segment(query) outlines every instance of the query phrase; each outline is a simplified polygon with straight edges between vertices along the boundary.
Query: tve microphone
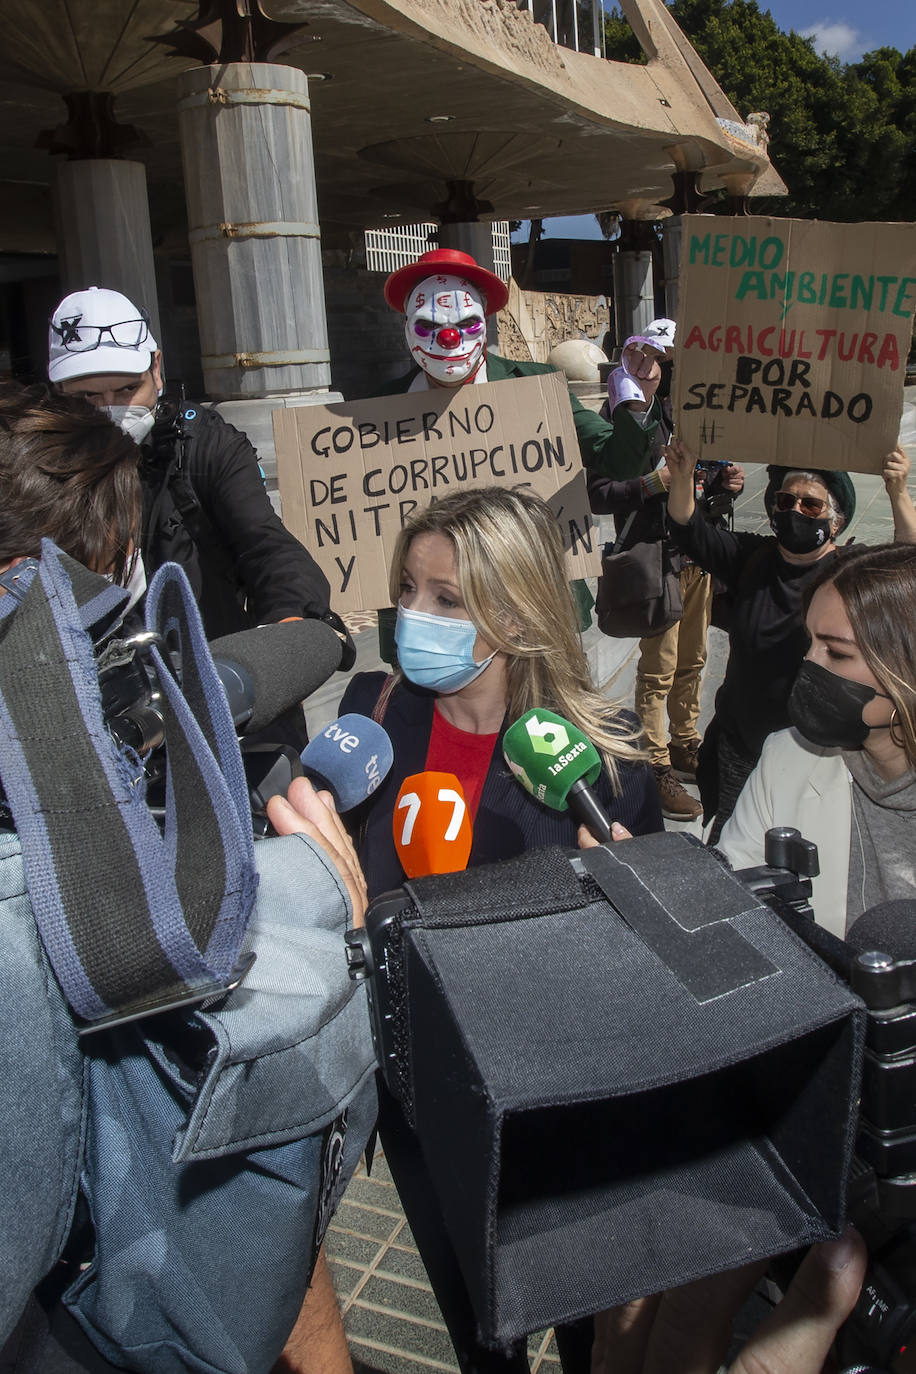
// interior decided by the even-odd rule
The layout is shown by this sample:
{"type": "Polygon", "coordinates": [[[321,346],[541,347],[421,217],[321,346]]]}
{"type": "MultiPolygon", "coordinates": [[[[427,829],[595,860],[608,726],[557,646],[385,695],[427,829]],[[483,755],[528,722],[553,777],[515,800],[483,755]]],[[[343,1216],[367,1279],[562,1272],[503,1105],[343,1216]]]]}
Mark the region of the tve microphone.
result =
{"type": "Polygon", "coordinates": [[[403,781],[394,806],[393,829],[395,846],[406,876],[412,878],[455,872],[465,869],[469,859],[472,841],[472,828],[460,780],[451,773],[430,771],[409,776],[403,781]]]}
{"type": "Polygon", "coordinates": [[[538,708],[527,712],[507,729],[503,743],[504,756],[510,769],[525,789],[544,805],[559,811],[570,810],[578,822],[584,823],[599,842],[611,840],[611,822],[589,786],[601,773],[601,760],[596,748],[576,726],[553,712],[538,708]]]}
{"type": "Polygon", "coordinates": [[[332,792],[338,812],[344,813],[357,806],[375,791],[389,771],[393,760],[393,749],[389,736],[380,724],[363,715],[349,713],[332,722],[305,747],[300,756],[305,775],[319,788],[332,792]]]}
{"type": "Polygon", "coordinates": [[[258,731],[308,696],[330,678],[340,665],[344,647],[337,633],[322,620],[306,619],[260,626],[212,641],[209,645],[237,730],[258,731]]]}

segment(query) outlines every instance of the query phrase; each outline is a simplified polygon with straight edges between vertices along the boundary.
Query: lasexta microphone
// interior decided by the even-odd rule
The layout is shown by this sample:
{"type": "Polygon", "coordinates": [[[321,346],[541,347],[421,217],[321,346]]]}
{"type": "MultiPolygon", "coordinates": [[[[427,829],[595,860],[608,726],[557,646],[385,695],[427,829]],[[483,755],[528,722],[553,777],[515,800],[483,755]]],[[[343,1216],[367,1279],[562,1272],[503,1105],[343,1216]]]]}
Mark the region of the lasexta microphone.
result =
{"type": "Polygon", "coordinates": [[[311,740],[300,756],[305,775],[320,789],[332,792],[338,812],[344,813],[356,807],[375,791],[389,771],[393,760],[393,750],[390,738],[382,726],[368,717],[351,712],[334,721],[311,740]]]}
{"type": "Polygon", "coordinates": [[[504,757],[510,769],[525,789],[537,800],[554,810],[571,812],[578,823],[584,823],[595,838],[602,842],[611,840],[611,822],[589,785],[596,781],[601,771],[601,759],[596,748],[581,731],[566,719],[548,710],[537,708],[527,712],[507,729],[503,742],[504,757]]]}
{"type": "Polygon", "coordinates": [[[393,831],[395,846],[406,876],[412,878],[455,872],[465,869],[469,859],[472,841],[472,827],[461,784],[455,774],[429,771],[409,776],[403,781],[395,803],[393,818],[393,831]]]}
{"type": "Polygon", "coordinates": [[[344,646],[339,636],[328,624],[315,618],[259,626],[212,641],[209,646],[237,729],[252,732],[260,730],[323,685],[339,667],[344,646]]]}

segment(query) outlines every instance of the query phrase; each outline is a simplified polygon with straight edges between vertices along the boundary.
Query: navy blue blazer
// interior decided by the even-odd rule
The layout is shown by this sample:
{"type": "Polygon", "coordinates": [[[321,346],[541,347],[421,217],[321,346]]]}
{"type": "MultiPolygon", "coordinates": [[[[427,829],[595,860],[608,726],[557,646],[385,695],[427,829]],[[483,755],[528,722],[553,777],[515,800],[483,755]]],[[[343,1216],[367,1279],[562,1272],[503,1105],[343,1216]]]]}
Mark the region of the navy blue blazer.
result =
{"type": "MultiPolygon", "coordinates": [[[[360,857],[367,880],[370,898],[403,884],[404,875],[393,840],[394,806],[403,778],[424,771],[437,695],[404,681],[392,692],[382,723],[393,743],[394,761],[388,776],[363,806],[347,815],[353,831],[361,834],[360,857]]],[[[504,721],[493,753],[474,824],[469,867],[503,860],[535,848],[553,845],[576,848],[577,824],[569,812],[552,811],[529,795],[511,773],[502,756],[502,735],[511,722],[504,721]]],[[[663,830],[658,790],[648,764],[618,764],[621,792],[615,795],[603,770],[593,789],[612,820],[619,820],[634,836],[663,830]]],[[[339,714],[351,712],[371,716],[386,678],[384,672],[360,673],[351,680],[340,703],[339,714]]]]}

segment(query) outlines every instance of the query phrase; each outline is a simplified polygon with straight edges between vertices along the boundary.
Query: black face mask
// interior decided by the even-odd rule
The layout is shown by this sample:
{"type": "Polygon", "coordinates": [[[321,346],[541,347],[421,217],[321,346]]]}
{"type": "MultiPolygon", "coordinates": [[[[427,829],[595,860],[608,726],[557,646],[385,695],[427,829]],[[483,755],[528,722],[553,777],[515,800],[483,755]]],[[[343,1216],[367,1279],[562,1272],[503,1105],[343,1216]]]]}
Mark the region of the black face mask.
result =
{"type": "Polygon", "coordinates": [[[888,727],[869,727],[862,719],[863,708],[878,695],[887,696],[869,686],[842,677],[806,659],[799,669],[788,702],[788,714],[791,724],[809,741],[817,746],[857,750],[862,748],[871,729],[888,727]]]}
{"type": "Polygon", "coordinates": [[[829,519],[813,519],[795,510],[789,511],[774,511],[770,523],[780,545],[789,552],[795,554],[803,554],[810,553],[825,546],[832,537],[829,519]]]}

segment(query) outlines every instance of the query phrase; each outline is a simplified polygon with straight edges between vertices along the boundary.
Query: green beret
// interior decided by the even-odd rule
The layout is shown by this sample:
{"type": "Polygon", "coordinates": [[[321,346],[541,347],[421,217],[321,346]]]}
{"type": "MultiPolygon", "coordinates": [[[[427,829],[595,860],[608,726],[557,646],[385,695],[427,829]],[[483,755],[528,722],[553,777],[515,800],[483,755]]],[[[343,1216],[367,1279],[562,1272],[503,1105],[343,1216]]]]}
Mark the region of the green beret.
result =
{"type": "Polygon", "coordinates": [[[856,507],[856,494],[853,482],[847,472],[836,470],[823,470],[799,465],[792,468],[776,465],[769,465],[767,471],[769,480],[764,497],[765,506],[768,516],[772,517],[775,494],[781,487],[786,474],[791,471],[803,471],[810,472],[823,483],[834,499],[844,517],[844,529],[851,523],[856,507]]]}

